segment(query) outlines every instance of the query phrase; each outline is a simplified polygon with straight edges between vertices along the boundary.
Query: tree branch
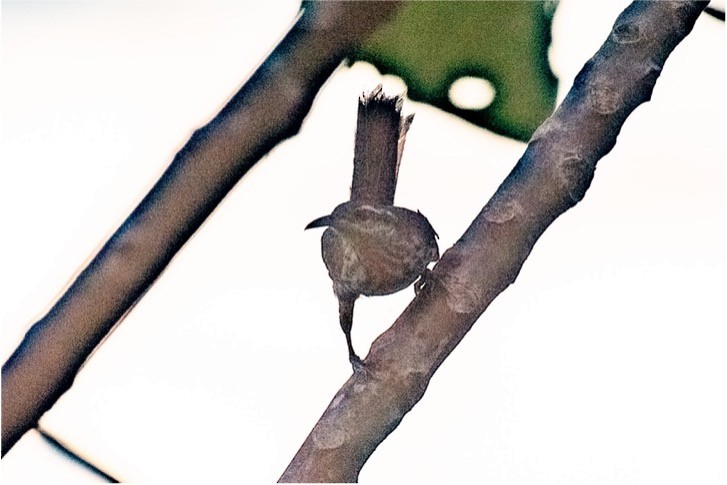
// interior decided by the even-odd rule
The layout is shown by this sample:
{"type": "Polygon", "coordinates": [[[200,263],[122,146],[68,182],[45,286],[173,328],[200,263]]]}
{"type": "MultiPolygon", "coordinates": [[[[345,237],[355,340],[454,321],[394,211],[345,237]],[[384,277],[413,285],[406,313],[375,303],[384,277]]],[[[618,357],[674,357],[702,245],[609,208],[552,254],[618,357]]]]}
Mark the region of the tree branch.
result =
{"type": "Polygon", "coordinates": [[[725,12],[722,10],[708,6],[704,9],[704,13],[705,13],[711,16],[716,19],[724,22],[725,20],[725,12]]]}
{"type": "Polygon", "coordinates": [[[108,474],[73,450],[71,447],[63,443],[39,426],[36,429],[40,436],[54,449],[72,462],[94,474],[98,478],[108,483],[121,483],[119,480],[108,474]]]}
{"type": "Polygon", "coordinates": [[[648,100],[666,59],[676,46],[690,31],[707,2],[661,2],[634,2],[618,17],[608,39],[578,75],[569,93],[559,108],[534,134],[522,158],[457,243],[445,253],[433,271],[432,284],[428,284],[390,328],[375,341],[366,360],[368,373],[356,373],[340,389],[281,477],[280,482],[355,482],[365,462],[377,447],[422,397],[433,374],[498,294],[513,283],[538,238],[557,217],[582,199],[592,180],[597,161],[611,150],[625,120],[638,105],[648,100]]]}
{"type": "Polygon", "coordinates": [[[23,434],[37,423],[40,418],[72,384],[75,375],[93,350],[152,284],[179,250],[241,177],[276,144],[297,132],[319,88],[354,45],[373,31],[397,9],[397,2],[309,2],[302,16],[261,66],[209,124],[195,132],[153,188],[46,315],[31,327],[20,345],[2,368],[2,455],[6,453],[23,434]]]}

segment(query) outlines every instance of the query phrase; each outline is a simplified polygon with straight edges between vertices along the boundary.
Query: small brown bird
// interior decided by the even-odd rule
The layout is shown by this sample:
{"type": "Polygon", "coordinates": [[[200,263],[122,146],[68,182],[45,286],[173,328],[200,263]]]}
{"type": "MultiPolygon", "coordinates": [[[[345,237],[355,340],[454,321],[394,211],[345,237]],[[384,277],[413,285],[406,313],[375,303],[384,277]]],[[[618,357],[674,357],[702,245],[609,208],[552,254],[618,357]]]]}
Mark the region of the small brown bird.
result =
{"type": "Polygon", "coordinates": [[[305,229],[328,226],[322,237],[322,256],[333,283],[333,289],[339,301],[340,322],[347,342],[350,361],[355,371],[363,365],[353,348],[351,340],[351,332],[354,301],[361,295],[370,296],[391,294],[406,288],[420,278],[414,288],[418,291],[428,270],[426,265],[439,259],[439,253],[436,241],[437,235],[425,216],[418,212],[390,205],[370,205],[350,201],[337,206],[331,214],[312,221],[305,229]]]}
{"type": "Polygon", "coordinates": [[[415,284],[416,292],[420,289],[428,272],[427,265],[439,259],[436,233],[423,214],[393,205],[400,163],[407,133],[415,115],[401,116],[403,98],[398,96],[385,96],[381,85],[359,98],[358,113],[354,152],[354,165],[350,200],[336,207],[330,215],[319,218],[310,223],[305,229],[327,226],[322,238],[322,256],[333,283],[333,289],[339,301],[339,318],[348,346],[349,359],[356,372],[364,365],[353,349],[351,335],[354,304],[359,295],[386,295],[402,290],[420,278],[415,284]]]}

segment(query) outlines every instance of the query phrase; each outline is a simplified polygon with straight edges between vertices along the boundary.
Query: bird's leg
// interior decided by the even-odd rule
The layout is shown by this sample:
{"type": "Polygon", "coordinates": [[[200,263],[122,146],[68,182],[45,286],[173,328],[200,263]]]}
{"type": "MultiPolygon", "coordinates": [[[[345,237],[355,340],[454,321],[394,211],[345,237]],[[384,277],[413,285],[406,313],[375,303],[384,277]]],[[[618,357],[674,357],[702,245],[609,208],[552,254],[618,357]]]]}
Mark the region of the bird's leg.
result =
{"type": "Polygon", "coordinates": [[[356,297],[343,296],[339,296],[339,315],[341,327],[345,335],[349,354],[349,360],[352,365],[354,372],[356,372],[363,369],[364,365],[363,361],[358,357],[353,348],[351,334],[353,314],[353,310],[356,297]]]}

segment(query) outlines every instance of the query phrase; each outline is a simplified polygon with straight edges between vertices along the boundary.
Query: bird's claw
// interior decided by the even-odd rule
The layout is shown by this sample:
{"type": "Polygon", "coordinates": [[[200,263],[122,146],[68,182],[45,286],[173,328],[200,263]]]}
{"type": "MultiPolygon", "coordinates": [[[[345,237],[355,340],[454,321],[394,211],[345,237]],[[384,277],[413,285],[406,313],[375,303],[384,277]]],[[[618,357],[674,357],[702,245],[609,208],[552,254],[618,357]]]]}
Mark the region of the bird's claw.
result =
{"type": "Polygon", "coordinates": [[[366,369],[366,365],[357,355],[353,354],[349,356],[349,360],[352,366],[354,373],[358,373],[364,371],[365,373],[366,369]]]}
{"type": "Polygon", "coordinates": [[[414,285],[415,295],[419,295],[431,278],[433,272],[429,268],[425,268],[424,272],[420,276],[415,282],[414,285]]]}

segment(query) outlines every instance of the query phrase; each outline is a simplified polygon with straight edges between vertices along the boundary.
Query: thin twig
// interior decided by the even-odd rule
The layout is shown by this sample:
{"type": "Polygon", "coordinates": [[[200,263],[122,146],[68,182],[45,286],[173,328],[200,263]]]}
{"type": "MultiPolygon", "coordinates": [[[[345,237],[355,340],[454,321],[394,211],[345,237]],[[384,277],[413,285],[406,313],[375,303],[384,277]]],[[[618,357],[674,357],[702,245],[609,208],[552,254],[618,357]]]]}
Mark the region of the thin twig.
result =
{"type": "Polygon", "coordinates": [[[712,7],[709,6],[705,8],[704,13],[705,13],[719,20],[724,22],[725,20],[725,11],[712,7]]]}
{"type": "Polygon", "coordinates": [[[42,438],[55,449],[67,458],[98,476],[109,483],[121,483],[121,481],[108,474],[86,459],[83,458],[76,452],[46,431],[40,427],[35,428],[42,438]]]}

